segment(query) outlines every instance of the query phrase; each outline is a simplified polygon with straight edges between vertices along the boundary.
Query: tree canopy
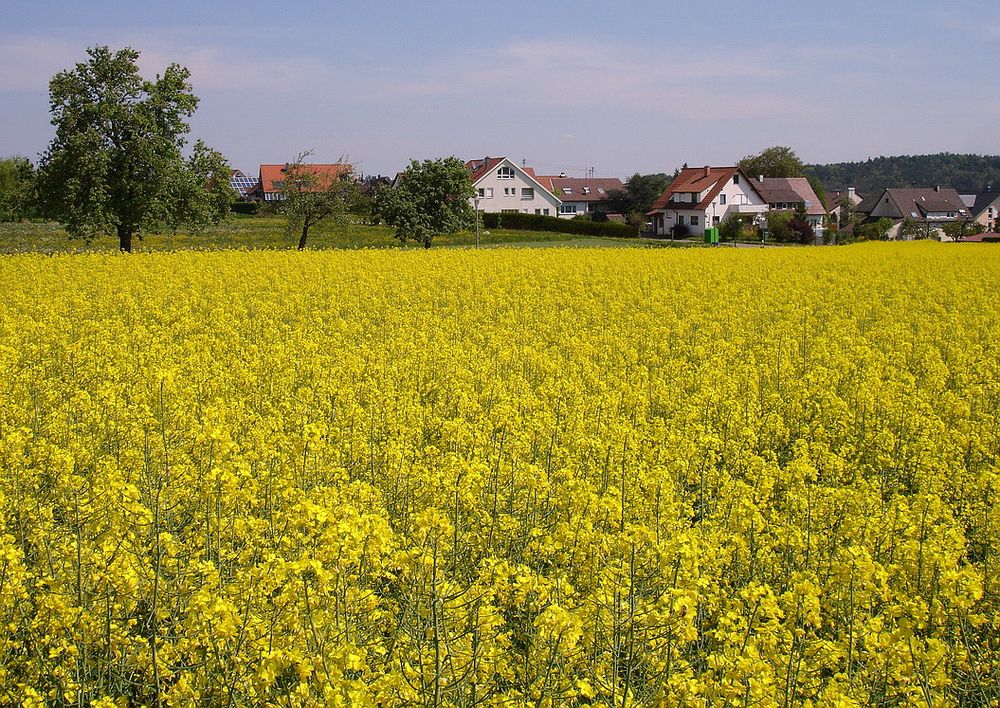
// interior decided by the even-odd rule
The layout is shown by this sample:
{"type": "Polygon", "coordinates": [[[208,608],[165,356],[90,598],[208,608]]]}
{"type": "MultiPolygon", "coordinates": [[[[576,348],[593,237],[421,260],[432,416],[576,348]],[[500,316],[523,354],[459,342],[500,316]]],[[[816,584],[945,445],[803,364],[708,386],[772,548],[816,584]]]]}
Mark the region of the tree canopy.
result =
{"type": "Polygon", "coordinates": [[[755,178],[761,176],[779,178],[801,177],[805,175],[805,168],[803,163],[790,147],[776,146],[764,149],[761,153],[745,157],[736,164],[748,177],[755,178]]]}
{"type": "Polygon", "coordinates": [[[608,193],[608,203],[609,211],[628,215],[636,213],[644,215],[649,211],[655,201],[669,185],[673,178],[665,173],[642,174],[636,173],[626,180],[623,190],[614,190],[608,193]]]}
{"type": "Polygon", "coordinates": [[[995,191],[1000,183],[1000,156],[942,153],[937,154],[870,158],[865,161],[839,163],[820,165],[809,165],[806,169],[828,187],[841,189],[853,186],[863,195],[881,191],[887,187],[930,187],[939,185],[952,187],[961,193],[981,193],[990,185],[995,191]]]}
{"type": "Polygon", "coordinates": [[[188,70],[174,63],[152,81],[141,78],[137,63],[139,52],[129,47],[114,52],[102,45],[88,49],[88,60],[55,75],[49,83],[51,121],[57,131],[40,161],[37,185],[40,204],[46,214],[62,222],[72,237],[90,238],[101,233],[116,234],[122,251],[131,251],[133,237],[146,229],[190,225],[195,227],[223,218],[234,195],[228,181],[228,167],[222,155],[199,142],[188,160],[182,154],[189,128],[188,121],[199,103],[190,86],[188,70]]]}
{"type": "Polygon", "coordinates": [[[429,248],[435,236],[446,233],[454,233],[473,224],[474,212],[470,200],[475,194],[465,164],[455,156],[420,162],[413,160],[400,176],[395,187],[380,193],[379,213],[396,231],[396,237],[403,243],[411,239],[429,248]]]}

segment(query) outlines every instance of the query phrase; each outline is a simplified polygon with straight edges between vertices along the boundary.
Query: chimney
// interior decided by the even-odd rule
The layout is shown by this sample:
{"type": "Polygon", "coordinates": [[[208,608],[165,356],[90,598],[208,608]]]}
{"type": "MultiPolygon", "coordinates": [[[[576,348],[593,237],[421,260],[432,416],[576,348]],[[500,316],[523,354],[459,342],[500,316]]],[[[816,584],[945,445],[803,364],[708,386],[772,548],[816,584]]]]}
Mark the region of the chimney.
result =
{"type": "Polygon", "coordinates": [[[763,184],[764,178],[764,177],[761,173],[758,178],[759,183],[763,184]]]}
{"type": "Polygon", "coordinates": [[[941,187],[940,185],[936,185],[934,188],[935,193],[936,192],[940,192],[941,191],[941,187]]]}
{"type": "Polygon", "coordinates": [[[847,190],[847,195],[849,199],[853,201],[855,197],[855,193],[856,191],[855,187],[848,187],[847,190]]]}
{"type": "Polygon", "coordinates": [[[706,178],[710,176],[711,169],[710,166],[705,165],[704,170],[704,175],[706,178]]]}
{"type": "Polygon", "coordinates": [[[566,178],[567,176],[566,172],[562,171],[564,172],[560,172],[559,177],[562,178],[566,178]]]}

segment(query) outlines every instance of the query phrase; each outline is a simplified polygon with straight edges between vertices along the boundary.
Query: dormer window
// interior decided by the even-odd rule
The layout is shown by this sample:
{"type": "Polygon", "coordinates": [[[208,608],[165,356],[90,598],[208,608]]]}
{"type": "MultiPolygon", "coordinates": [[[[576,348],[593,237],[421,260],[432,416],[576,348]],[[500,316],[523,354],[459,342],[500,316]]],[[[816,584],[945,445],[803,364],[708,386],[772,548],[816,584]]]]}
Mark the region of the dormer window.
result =
{"type": "Polygon", "coordinates": [[[497,179],[514,179],[514,171],[512,167],[505,165],[500,167],[497,171],[497,179]]]}

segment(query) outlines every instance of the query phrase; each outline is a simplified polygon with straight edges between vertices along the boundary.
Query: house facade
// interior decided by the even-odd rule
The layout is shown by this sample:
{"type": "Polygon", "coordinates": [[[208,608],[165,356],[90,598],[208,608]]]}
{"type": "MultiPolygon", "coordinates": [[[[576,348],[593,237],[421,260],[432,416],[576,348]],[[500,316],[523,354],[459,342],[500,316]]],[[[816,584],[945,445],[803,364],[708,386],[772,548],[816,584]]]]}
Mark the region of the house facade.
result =
{"type": "Polygon", "coordinates": [[[973,220],[984,227],[985,231],[990,232],[995,232],[1000,231],[1000,192],[993,192],[989,190],[976,196],[974,204],[971,210],[973,220]]]}
{"type": "Polygon", "coordinates": [[[491,213],[522,213],[551,216],[558,216],[561,201],[535,175],[532,169],[519,166],[505,157],[486,157],[465,162],[476,194],[472,200],[475,207],[481,211],[491,213]]]}
{"type": "Polygon", "coordinates": [[[911,237],[901,232],[905,222],[909,221],[921,228],[926,237],[944,239],[943,227],[948,224],[965,222],[971,220],[971,215],[957,191],[953,188],[936,187],[932,188],[892,188],[884,190],[878,198],[863,205],[871,221],[886,218],[893,220],[893,225],[887,233],[887,238],[891,240],[911,237]]]}
{"type": "Polygon", "coordinates": [[[651,217],[655,234],[662,236],[673,234],[676,227],[683,226],[693,235],[703,235],[706,227],[717,227],[731,215],[751,216],[767,213],[768,203],[761,194],[755,180],[749,179],[738,167],[714,167],[706,166],[701,168],[683,168],[654,204],[647,216],[651,217]]]}
{"type": "Polygon", "coordinates": [[[563,218],[571,218],[583,214],[607,214],[609,210],[607,204],[609,192],[624,190],[624,185],[619,178],[577,178],[560,175],[558,176],[542,176],[537,179],[562,201],[557,215],[563,218]]]}

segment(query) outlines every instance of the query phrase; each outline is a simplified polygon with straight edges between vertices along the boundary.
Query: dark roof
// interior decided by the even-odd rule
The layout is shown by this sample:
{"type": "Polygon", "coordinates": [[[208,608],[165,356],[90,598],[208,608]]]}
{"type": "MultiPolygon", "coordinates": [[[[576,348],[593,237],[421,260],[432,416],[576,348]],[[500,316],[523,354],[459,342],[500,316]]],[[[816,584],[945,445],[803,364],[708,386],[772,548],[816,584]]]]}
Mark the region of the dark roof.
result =
{"type": "Polygon", "coordinates": [[[1000,192],[987,191],[976,196],[974,204],[971,208],[972,213],[974,217],[977,217],[989,207],[999,200],[1000,200],[1000,192]]]}
{"type": "Polygon", "coordinates": [[[886,190],[890,199],[904,217],[914,218],[912,213],[917,212],[919,219],[930,213],[952,212],[963,213],[968,217],[968,211],[958,192],[952,188],[939,187],[937,188],[909,189],[890,189],[886,190]]]}
{"type": "Polygon", "coordinates": [[[801,203],[805,204],[807,214],[815,216],[824,216],[827,212],[807,179],[802,177],[792,178],[765,178],[762,183],[758,181],[758,191],[769,205],[784,203],[794,204],[801,203]]]}
{"type": "Polygon", "coordinates": [[[576,178],[556,176],[544,176],[538,178],[539,182],[550,188],[553,193],[563,201],[580,202],[596,202],[606,200],[608,192],[616,190],[624,190],[624,185],[619,178],[576,178]],[[566,189],[571,190],[567,194],[566,189]]]}
{"type": "Polygon", "coordinates": [[[723,188],[734,175],[740,174],[750,188],[759,194],[759,183],[755,180],[751,180],[737,167],[721,167],[715,168],[707,166],[699,168],[685,168],[678,174],[660,197],[655,201],[649,214],[669,208],[670,197],[678,193],[698,193],[707,192],[706,196],[698,204],[688,203],[683,204],[682,208],[686,210],[703,210],[708,207],[723,188]]]}
{"type": "Polygon", "coordinates": [[[859,211],[870,214],[883,199],[887,197],[891,201],[903,218],[914,218],[923,219],[930,213],[953,212],[965,216],[969,216],[969,211],[957,191],[949,187],[936,187],[934,188],[894,188],[886,189],[879,193],[877,197],[871,196],[862,201],[858,208],[859,211]]]}

